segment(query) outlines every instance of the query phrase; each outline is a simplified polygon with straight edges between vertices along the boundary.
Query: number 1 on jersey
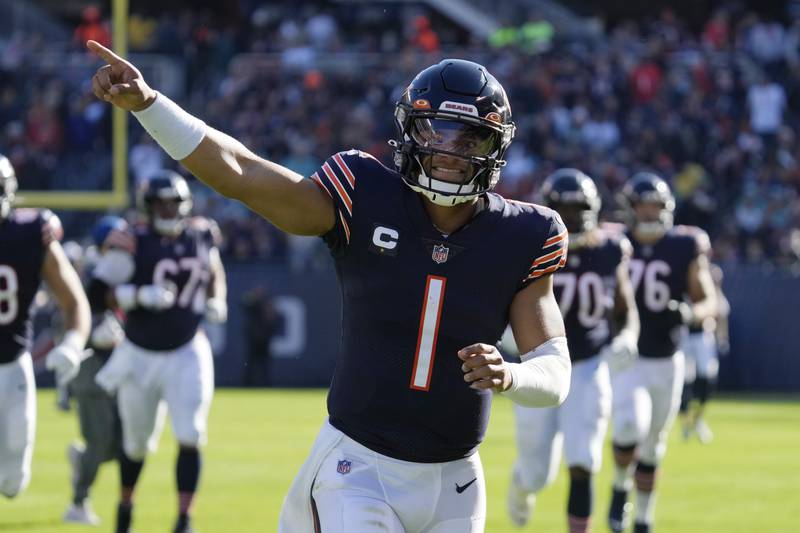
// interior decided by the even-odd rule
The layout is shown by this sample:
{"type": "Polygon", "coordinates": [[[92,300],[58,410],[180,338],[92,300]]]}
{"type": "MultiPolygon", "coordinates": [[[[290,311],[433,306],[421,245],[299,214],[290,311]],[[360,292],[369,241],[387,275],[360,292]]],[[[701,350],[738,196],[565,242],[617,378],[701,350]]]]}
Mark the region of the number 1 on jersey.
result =
{"type": "Polygon", "coordinates": [[[430,385],[441,313],[445,292],[446,278],[430,275],[427,278],[420,321],[420,325],[413,367],[410,387],[415,390],[428,391],[430,385]]]}

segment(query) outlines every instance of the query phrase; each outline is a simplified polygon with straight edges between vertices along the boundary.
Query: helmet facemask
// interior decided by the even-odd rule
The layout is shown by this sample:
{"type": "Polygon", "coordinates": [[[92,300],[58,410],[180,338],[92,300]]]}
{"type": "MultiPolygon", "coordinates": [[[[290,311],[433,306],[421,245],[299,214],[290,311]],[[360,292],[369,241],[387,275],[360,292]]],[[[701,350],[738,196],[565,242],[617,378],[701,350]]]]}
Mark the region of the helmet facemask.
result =
{"type": "Polygon", "coordinates": [[[597,227],[599,214],[599,204],[596,208],[584,200],[580,201],[570,201],[566,198],[558,203],[554,203],[549,206],[558,212],[564,223],[569,235],[569,245],[576,248],[582,246],[585,242],[588,234],[597,227]]]}
{"type": "Polygon", "coordinates": [[[674,208],[660,200],[651,200],[644,199],[633,205],[634,215],[634,232],[639,236],[645,239],[651,240],[657,240],[664,236],[673,226],[673,214],[674,208]],[[648,212],[643,213],[642,208],[647,209],[658,210],[655,215],[648,212]],[[655,207],[649,208],[644,206],[651,205],[655,207]]]}
{"type": "MultiPolygon", "coordinates": [[[[152,225],[156,232],[164,236],[173,237],[180,235],[185,228],[186,224],[186,218],[190,215],[192,207],[192,201],[189,199],[184,199],[179,196],[162,195],[148,202],[148,214],[152,225]]],[[[165,189],[165,193],[170,192],[165,189]]]]}
{"type": "Polygon", "coordinates": [[[395,163],[407,185],[438,205],[451,206],[470,201],[495,187],[505,162],[502,158],[514,135],[514,124],[501,124],[500,114],[494,113],[487,118],[465,113],[430,109],[426,101],[417,100],[411,105],[402,101],[396,106],[395,116],[399,139],[390,143],[395,147],[395,163]]]}

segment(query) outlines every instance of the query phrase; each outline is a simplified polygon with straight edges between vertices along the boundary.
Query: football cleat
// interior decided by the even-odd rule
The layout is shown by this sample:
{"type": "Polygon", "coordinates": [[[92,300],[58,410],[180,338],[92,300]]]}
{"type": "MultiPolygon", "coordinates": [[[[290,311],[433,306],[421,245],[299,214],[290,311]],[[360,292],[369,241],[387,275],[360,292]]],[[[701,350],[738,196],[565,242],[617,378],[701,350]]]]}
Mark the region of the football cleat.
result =
{"type": "Polygon", "coordinates": [[[696,434],[699,441],[703,444],[708,444],[712,442],[714,437],[712,431],[706,422],[701,417],[697,417],[693,429],[696,434]]]}
{"type": "Polygon", "coordinates": [[[650,524],[640,523],[638,522],[634,524],[633,533],[652,533],[652,527],[650,524]]]}
{"type": "Polygon", "coordinates": [[[612,497],[608,517],[608,521],[609,529],[615,533],[622,533],[629,527],[633,504],[627,501],[628,492],[614,488],[612,493],[612,497]]]}
{"type": "Polygon", "coordinates": [[[100,518],[96,515],[89,505],[88,501],[86,501],[81,505],[71,504],[63,515],[63,521],[66,523],[82,524],[92,526],[99,526],[101,522],[100,518]]]}

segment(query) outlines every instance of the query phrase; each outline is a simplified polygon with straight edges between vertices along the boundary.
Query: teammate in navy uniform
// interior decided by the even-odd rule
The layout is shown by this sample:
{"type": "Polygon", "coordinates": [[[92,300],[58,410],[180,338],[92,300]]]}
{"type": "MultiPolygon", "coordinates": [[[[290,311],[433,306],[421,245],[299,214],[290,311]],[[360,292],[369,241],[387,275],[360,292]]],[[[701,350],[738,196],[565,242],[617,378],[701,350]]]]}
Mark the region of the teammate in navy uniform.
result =
{"type": "Polygon", "coordinates": [[[569,232],[569,257],[565,267],[554,275],[555,294],[564,318],[573,370],[569,396],[562,406],[538,410],[515,405],[518,458],[513,468],[508,499],[510,517],[517,526],[523,526],[528,520],[538,492],[555,479],[563,450],[569,468],[570,486],[567,507],[568,530],[572,533],[591,531],[592,475],[600,471],[602,448],[611,408],[611,390],[609,370],[618,371],[632,364],[636,356],[639,325],[628,269],[632,249],[627,237],[605,231],[597,225],[601,200],[592,178],[578,170],[565,167],[556,171],[545,180],[541,189],[543,204],[559,212],[569,232]]]}
{"type": "Polygon", "coordinates": [[[72,501],[63,516],[64,522],[98,526],[101,519],[93,512],[89,499],[89,492],[96,478],[100,465],[118,459],[121,449],[121,431],[116,400],[95,382],[95,376],[108,360],[112,351],[125,337],[118,314],[109,308],[106,284],[95,276],[94,265],[108,254],[129,254],[133,252],[134,241],[128,230],[128,223],[120,217],[109,215],[98,220],[90,231],[94,248],[97,252],[96,259],[87,261],[88,276],[85,281],[87,294],[92,312],[92,329],[88,344],[93,354],[83,361],[79,373],[70,385],[70,391],[76,400],[79,423],[83,443],[71,443],[68,448],[68,456],[72,470],[72,501]]]}
{"type": "Polygon", "coordinates": [[[115,302],[126,312],[125,339],[113,352],[110,360],[96,376],[96,381],[108,391],[118,390],[118,401],[123,433],[123,453],[120,460],[121,500],[118,508],[117,532],[127,532],[130,526],[134,491],[147,452],[156,449],[167,409],[170,413],[174,433],[179,445],[176,473],[179,496],[179,515],[174,531],[191,532],[190,513],[201,470],[199,447],[205,442],[207,419],[213,392],[213,361],[208,339],[199,327],[204,317],[216,322],[224,321],[227,313],[225,277],[218,250],[218,228],[208,219],[190,216],[192,202],[188,183],[175,172],[164,170],[144,181],[136,200],[148,223],[133,228],[135,254],[106,254],[93,275],[114,289],[115,302]]]}
{"type": "Polygon", "coordinates": [[[60,245],[61,226],[56,216],[47,210],[13,209],[13,202],[18,182],[9,159],[0,154],[0,494],[12,498],[24,490],[29,482],[35,431],[36,401],[31,355],[31,312],[32,302],[42,280],[48,284],[63,314],[65,331],[60,343],[47,354],[46,367],[55,370],[58,383],[65,386],[77,373],[90,325],[89,307],[79,279],[60,245]]]}
{"type": "Polygon", "coordinates": [[[629,519],[630,505],[627,501],[634,474],[637,491],[634,532],[649,533],[653,525],[655,501],[653,493],[658,466],[665,453],[667,437],[679,405],[683,378],[683,355],[677,348],[685,325],[699,322],[713,315],[715,310],[713,282],[709,273],[708,258],[709,243],[707,235],[697,228],[672,225],[675,202],[667,183],[653,173],[643,172],[633,176],[624,186],[623,195],[630,208],[631,222],[627,234],[635,250],[630,264],[631,276],[641,323],[641,331],[638,343],[639,357],[631,367],[612,376],[613,401],[612,406],[613,431],[612,437],[616,467],[608,524],[613,531],[623,531],[629,519]]]}
{"type": "Polygon", "coordinates": [[[360,151],[337,153],[309,180],[255,155],[235,140],[209,127],[146,85],[136,68],[93,41],[88,47],[110,63],[97,71],[92,83],[97,96],[130,111],[170,155],[219,192],[239,200],[289,233],[324,236],[334,257],[343,297],[342,347],[328,399],[329,417],[284,503],[278,530],[285,533],[332,532],[480,532],[485,524],[485,488],[477,448],[486,430],[492,391],[502,391],[515,401],[546,406],[562,403],[568,390],[570,366],[561,316],[552,291],[552,273],[566,261],[567,233],[558,215],[548,208],[508,201],[490,191],[498,181],[504,154],[514,135],[509,104],[502,86],[481,66],[468,61],[446,60],[425,70],[412,81],[396,107],[395,171],[360,151]],[[509,320],[523,355],[521,364],[505,364],[495,345],[509,320]]]}

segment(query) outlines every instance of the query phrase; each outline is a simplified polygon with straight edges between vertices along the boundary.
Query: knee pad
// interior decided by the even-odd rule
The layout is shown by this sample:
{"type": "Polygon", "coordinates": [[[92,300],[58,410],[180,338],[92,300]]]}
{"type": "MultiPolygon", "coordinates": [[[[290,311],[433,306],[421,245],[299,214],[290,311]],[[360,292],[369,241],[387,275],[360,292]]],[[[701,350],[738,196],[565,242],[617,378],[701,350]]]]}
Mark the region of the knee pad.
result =
{"type": "Polygon", "coordinates": [[[518,463],[515,467],[515,480],[518,487],[529,493],[537,493],[554,480],[549,478],[549,469],[547,465],[539,465],[537,466],[530,464],[524,469],[518,463]]]}
{"type": "Polygon", "coordinates": [[[173,428],[175,433],[175,438],[179,444],[179,445],[192,448],[198,448],[205,444],[206,440],[206,435],[205,428],[198,427],[198,424],[194,423],[194,421],[188,420],[190,421],[179,422],[175,421],[173,424],[173,428]]]}
{"type": "Polygon", "coordinates": [[[152,452],[156,450],[145,440],[129,438],[123,438],[123,450],[126,456],[132,460],[136,461],[140,461],[144,460],[148,452],[152,452]]]}

